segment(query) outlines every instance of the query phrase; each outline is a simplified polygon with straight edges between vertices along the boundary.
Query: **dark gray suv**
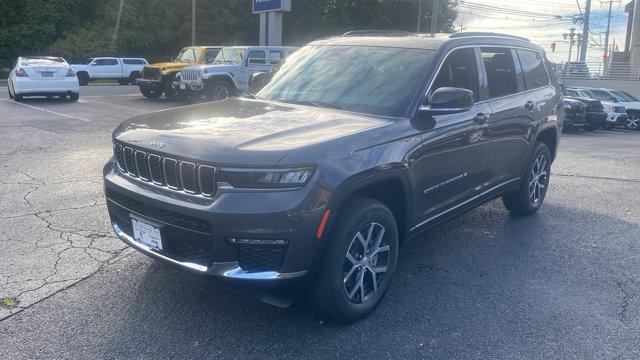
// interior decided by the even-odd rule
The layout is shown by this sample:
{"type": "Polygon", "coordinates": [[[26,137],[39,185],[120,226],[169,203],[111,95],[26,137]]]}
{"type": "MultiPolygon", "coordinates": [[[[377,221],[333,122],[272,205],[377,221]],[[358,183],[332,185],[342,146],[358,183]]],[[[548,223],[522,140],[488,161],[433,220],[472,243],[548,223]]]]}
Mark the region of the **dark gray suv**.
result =
{"type": "Polygon", "coordinates": [[[543,50],[525,39],[492,33],[464,33],[431,37],[413,34],[373,32],[353,32],[311,43],[289,57],[260,92],[253,96],[177,108],[134,117],[122,123],[113,133],[114,157],[104,168],[105,193],[113,229],[121,240],[147,255],[192,271],[260,287],[304,285],[317,309],[338,322],[351,322],[368,315],[379,303],[392,279],[401,243],[446,220],[501,196],[511,213],[532,214],[541,206],[549,185],[550,167],[555,157],[563,121],[563,108],[557,83],[551,78],[543,50]]]}

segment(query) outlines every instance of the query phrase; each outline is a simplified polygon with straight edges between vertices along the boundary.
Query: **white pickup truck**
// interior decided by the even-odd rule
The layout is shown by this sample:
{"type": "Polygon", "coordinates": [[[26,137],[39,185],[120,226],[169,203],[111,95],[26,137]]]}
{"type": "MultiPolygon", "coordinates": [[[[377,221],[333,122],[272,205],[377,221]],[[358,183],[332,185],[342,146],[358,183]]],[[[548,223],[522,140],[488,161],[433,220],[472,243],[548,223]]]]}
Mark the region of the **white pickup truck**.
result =
{"type": "Polygon", "coordinates": [[[145,58],[124,58],[104,57],[88,58],[80,64],[72,64],[72,68],[76,71],[80,86],[87,85],[91,80],[98,79],[111,79],[118,80],[120,85],[135,84],[135,80],[141,72],[144,66],[149,64],[145,58]]]}

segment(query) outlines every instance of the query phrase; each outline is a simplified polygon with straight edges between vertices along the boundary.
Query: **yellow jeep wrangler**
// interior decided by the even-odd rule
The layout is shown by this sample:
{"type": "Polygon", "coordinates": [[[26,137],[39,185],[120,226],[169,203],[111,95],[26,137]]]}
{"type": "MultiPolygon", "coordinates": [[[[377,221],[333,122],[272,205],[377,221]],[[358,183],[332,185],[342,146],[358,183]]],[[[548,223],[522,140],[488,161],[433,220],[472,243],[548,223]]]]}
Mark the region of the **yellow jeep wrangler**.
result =
{"type": "Polygon", "coordinates": [[[164,93],[168,99],[174,99],[177,93],[174,84],[176,75],[182,68],[196,64],[202,64],[211,63],[221,48],[220,46],[193,46],[183,48],[173,62],[156,63],[144,67],[136,83],[139,87],[141,92],[145,97],[154,99],[159,97],[164,93]]]}

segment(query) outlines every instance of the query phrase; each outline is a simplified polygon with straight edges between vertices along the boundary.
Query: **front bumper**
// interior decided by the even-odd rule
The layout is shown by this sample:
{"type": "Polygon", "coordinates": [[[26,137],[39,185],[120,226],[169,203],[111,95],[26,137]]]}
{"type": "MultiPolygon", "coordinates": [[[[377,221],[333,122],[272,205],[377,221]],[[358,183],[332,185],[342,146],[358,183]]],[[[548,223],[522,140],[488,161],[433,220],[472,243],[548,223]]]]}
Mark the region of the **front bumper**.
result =
{"type": "Polygon", "coordinates": [[[628,115],[625,113],[612,113],[608,114],[607,122],[610,123],[623,126],[627,124],[628,115]]]}
{"type": "Polygon", "coordinates": [[[44,95],[49,95],[79,93],[79,85],[77,77],[66,77],[63,79],[57,79],[37,80],[29,78],[21,78],[13,80],[14,93],[20,95],[27,96],[31,95],[35,96],[44,95]]]}
{"type": "Polygon", "coordinates": [[[137,85],[142,88],[160,89],[164,86],[162,80],[152,79],[147,79],[140,78],[136,79],[136,85],[137,85]]]}
{"type": "Polygon", "coordinates": [[[179,91],[199,92],[203,90],[205,84],[201,81],[185,81],[183,80],[178,82],[176,86],[179,91]]]}
{"type": "Polygon", "coordinates": [[[580,113],[582,114],[565,114],[565,126],[574,127],[582,127],[586,125],[586,117],[584,113],[580,113]]]}
{"type": "Polygon", "coordinates": [[[603,112],[587,112],[586,117],[586,122],[591,125],[594,126],[599,126],[606,125],[606,121],[608,116],[607,113],[603,112]]]}
{"type": "Polygon", "coordinates": [[[211,199],[176,192],[169,189],[158,188],[120,173],[116,166],[110,161],[105,168],[104,184],[108,210],[114,232],[126,244],[151,257],[200,274],[232,280],[251,282],[258,281],[284,283],[305,277],[315,262],[319,243],[315,234],[324,210],[320,208],[315,209],[309,195],[316,192],[312,183],[304,188],[292,191],[268,192],[226,192],[222,190],[211,199]],[[162,225],[163,251],[157,251],[134,240],[131,219],[131,215],[162,225]],[[284,239],[288,242],[285,247],[276,248],[271,245],[241,245],[230,242],[231,238],[240,239],[284,239]]]}

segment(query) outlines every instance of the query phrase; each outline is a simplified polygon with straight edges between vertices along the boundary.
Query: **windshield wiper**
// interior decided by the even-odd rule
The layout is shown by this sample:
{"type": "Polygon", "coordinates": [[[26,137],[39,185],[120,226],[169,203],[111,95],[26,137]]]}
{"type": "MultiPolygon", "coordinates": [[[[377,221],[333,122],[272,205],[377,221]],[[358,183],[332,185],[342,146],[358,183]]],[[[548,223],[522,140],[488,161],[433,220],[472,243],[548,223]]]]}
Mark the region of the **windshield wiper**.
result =
{"type": "Polygon", "coordinates": [[[342,106],[330,103],[311,100],[303,100],[283,99],[276,99],[275,101],[286,103],[305,105],[317,107],[321,107],[335,109],[343,110],[342,106]]]}

